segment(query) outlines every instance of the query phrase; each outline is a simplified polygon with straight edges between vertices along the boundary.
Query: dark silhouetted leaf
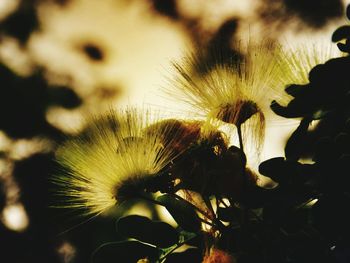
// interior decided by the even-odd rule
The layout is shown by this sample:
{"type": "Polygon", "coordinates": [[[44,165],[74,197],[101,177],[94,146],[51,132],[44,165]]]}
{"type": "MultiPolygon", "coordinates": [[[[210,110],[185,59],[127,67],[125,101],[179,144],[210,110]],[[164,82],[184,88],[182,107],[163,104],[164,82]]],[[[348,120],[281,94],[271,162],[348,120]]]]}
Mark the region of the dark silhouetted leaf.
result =
{"type": "Polygon", "coordinates": [[[343,43],[337,43],[337,45],[340,51],[348,53],[350,53],[350,43],[348,39],[345,44],[343,43]]]}
{"type": "Polygon", "coordinates": [[[279,175],[284,172],[285,168],[285,158],[283,157],[274,157],[276,158],[272,158],[263,162],[259,165],[259,173],[272,179],[277,182],[280,181],[277,179],[281,176],[279,175]]]}
{"type": "Polygon", "coordinates": [[[19,40],[21,44],[25,44],[28,40],[30,36],[33,32],[39,28],[39,23],[38,18],[35,7],[35,4],[30,3],[30,1],[20,1],[22,2],[19,7],[15,12],[11,14],[3,21],[2,20],[0,26],[0,30],[7,34],[19,40]]]}
{"type": "Polygon", "coordinates": [[[289,85],[289,86],[285,88],[285,92],[290,95],[294,97],[298,96],[304,92],[305,91],[305,87],[302,85],[289,85]]]}
{"type": "Polygon", "coordinates": [[[334,32],[332,36],[332,41],[335,42],[339,41],[343,39],[348,38],[350,37],[350,26],[342,26],[340,27],[336,30],[334,32]]]}
{"type": "Polygon", "coordinates": [[[154,261],[159,257],[159,250],[156,248],[142,243],[137,241],[124,241],[120,242],[113,242],[104,244],[98,248],[95,252],[92,257],[92,263],[126,263],[137,262],[138,260],[146,257],[154,261]]]}
{"type": "Polygon", "coordinates": [[[146,217],[137,215],[130,215],[125,217],[120,218],[117,222],[117,229],[118,233],[126,237],[134,238],[140,241],[154,245],[158,247],[164,248],[169,247],[177,243],[179,239],[179,236],[177,232],[173,227],[168,224],[164,222],[157,222],[153,221],[146,217]]]}
{"type": "Polygon", "coordinates": [[[164,194],[156,199],[163,204],[169,212],[180,227],[185,230],[191,232],[198,232],[201,228],[201,223],[199,218],[193,207],[185,201],[177,198],[169,194],[164,194]]]}
{"type": "Polygon", "coordinates": [[[292,134],[288,140],[286,145],[285,148],[285,155],[287,159],[292,160],[297,160],[301,157],[303,149],[303,147],[300,147],[301,144],[305,139],[310,122],[309,118],[304,118],[300,123],[298,127],[292,134]]]}

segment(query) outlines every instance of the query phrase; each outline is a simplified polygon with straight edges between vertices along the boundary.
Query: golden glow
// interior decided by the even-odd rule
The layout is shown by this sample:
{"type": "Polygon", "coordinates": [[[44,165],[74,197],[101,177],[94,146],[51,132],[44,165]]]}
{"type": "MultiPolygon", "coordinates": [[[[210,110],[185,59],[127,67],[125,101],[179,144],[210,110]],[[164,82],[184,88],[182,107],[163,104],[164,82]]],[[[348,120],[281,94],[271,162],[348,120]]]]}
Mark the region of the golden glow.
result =
{"type": "Polygon", "coordinates": [[[10,205],[5,207],[2,213],[2,220],[5,226],[11,230],[18,232],[24,231],[28,226],[29,224],[29,219],[22,204],[17,203],[17,204],[10,205]]]}
{"type": "Polygon", "coordinates": [[[76,0],[71,3],[68,9],[62,9],[50,3],[42,4],[39,9],[39,17],[43,24],[41,32],[33,36],[30,43],[30,49],[35,61],[46,66],[48,70],[61,75],[68,75],[73,79],[71,84],[80,95],[87,97],[96,87],[104,85],[105,83],[116,88],[127,88],[127,97],[134,101],[140,102],[149,90],[155,87],[160,78],[161,71],[168,65],[170,59],[178,57],[190,45],[186,35],[179,26],[165,18],[152,12],[146,1],[118,1],[110,0],[102,1],[76,0]],[[98,43],[106,55],[106,59],[98,63],[91,62],[75,47],[82,43],[98,43]]]}
{"type": "Polygon", "coordinates": [[[8,66],[13,71],[21,76],[27,76],[31,74],[33,70],[33,66],[32,61],[27,51],[20,47],[20,44],[14,38],[6,37],[2,37],[1,41],[0,50],[0,61],[8,66]]]}
{"type": "Polygon", "coordinates": [[[11,148],[11,140],[4,132],[0,130],[0,151],[6,152],[7,151],[11,148]]]}
{"type": "Polygon", "coordinates": [[[53,142],[48,139],[43,138],[39,137],[35,137],[31,139],[23,139],[17,140],[13,142],[11,150],[9,153],[9,157],[14,160],[18,160],[27,158],[34,154],[39,153],[47,153],[53,150],[54,148],[53,142]]]}
{"type": "Polygon", "coordinates": [[[82,112],[79,110],[69,110],[59,107],[50,107],[46,113],[46,117],[48,122],[55,127],[59,128],[59,129],[68,134],[76,134],[82,130],[84,126],[84,122],[82,116],[82,112]]]}
{"type": "Polygon", "coordinates": [[[42,137],[34,137],[30,139],[21,139],[13,140],[6,135],[5,133],[0,130],[0,150],[6,153],[9,160],[19,160],[27,158],[34,154],[39,153],[47,153],[53,150],[54,146],[53,142],[46,138],[42,137]]]}
{"type": "Polygon", "coordinates": [[[20,2],[20,0],[1,0],[0,3],[0,20],[2,19],[11,13],[16,9],[20,2]]]}

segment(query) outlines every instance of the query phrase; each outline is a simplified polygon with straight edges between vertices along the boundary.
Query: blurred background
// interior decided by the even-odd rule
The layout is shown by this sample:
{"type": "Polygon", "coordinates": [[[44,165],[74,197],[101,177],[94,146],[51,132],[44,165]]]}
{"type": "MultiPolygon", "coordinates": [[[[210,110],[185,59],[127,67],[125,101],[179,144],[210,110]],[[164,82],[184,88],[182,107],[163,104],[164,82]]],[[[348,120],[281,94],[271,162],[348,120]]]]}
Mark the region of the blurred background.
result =
{"type": "MultiPolygon", "coordinates": [[[[346,23],[344,12],[348,1],[334,0],[312,0],[306,1],[286,0],[105,0],[0,0],[0,258],[3,263],[48,262],[88,262],[92,252],[102,243],[118,239],[115,229],[113,217],[100,217],[89,220],[77,218],[68,211],[51,208],[54,203],[51,186],[48,179],[57,169],[54,160],[54,151],[66,136],[80,133],[84,127],[84,116],[92,113],[97,114],[113,107],[141,104],[171,109],[172,105],[161,98],[158,90],[166,84],[166,77],[172,72],[171,61],[177,60],[196,47],[204,50],[217,46],[229,53],[234,52],[232,42],[250,38],[258,41],[264,39],[291,44],[322,41],[331,43],[331,34],[337,27],[346,23]]],[[[288,135],[295,127],[295,123],[276,123],[268,126],[267,135],[268,144],[264,149],[262,159],[283,155],[283,145],[288,135]]],[[[157,212],[148,207],[148,212],[156,217],[157,212]]],[[[127,209],[138,210],[131,203],[127,209]]]]}

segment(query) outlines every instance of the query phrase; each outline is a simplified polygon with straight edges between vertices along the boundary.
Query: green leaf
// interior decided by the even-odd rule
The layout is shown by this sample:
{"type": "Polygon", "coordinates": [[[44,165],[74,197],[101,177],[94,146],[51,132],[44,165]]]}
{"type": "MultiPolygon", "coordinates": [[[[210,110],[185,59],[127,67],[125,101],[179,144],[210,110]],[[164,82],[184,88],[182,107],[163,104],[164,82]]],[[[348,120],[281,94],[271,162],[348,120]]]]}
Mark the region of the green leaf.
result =
{"type": "Polygon", "coordinates": [[[130,215],[125,217],[120,218],[117,222],[117,231],[122,235],[129,238],[133,238],[143,242],[147,243],[163,248],[169,247],[177,243],[179,239],[179,235],[177,231],[170,225],[164,222],[159,222],[153,221],[146,217],[137,215],[130,215]]]}
{"type": "Polygon", "coordinates": [[[92,257],[92,263],[124,263],[137,262],[139,259],[146,258],[150,259],[151,261],[155,261],[159,258],[160,250],[155,247],[136,241],[124,241],[120,242],[113,242],[104,244],[99,247],[94,253],[92,257]]]}
{"type": "Polygon", "coordinates": [[[185,231],[181,231],[180,234],[180,240],[182,240],[185,244],[190,246],[195,247],[202,249],[205,249],[206,246],[209,241],[213,237],[208,232],[202,231],[195,234],[195,233],[185,231]]]}
{"type": "Polygon", "coordinates": [[[201,227],[201,222],[197,214],[192,206],[186,201],[175,197],[175,196],[169,194],[165,194],[158,197],[157,200],[162,203],[169,212],[180,227],[184,230],[191,232],[196,232],[200,231],[201,227]]]}

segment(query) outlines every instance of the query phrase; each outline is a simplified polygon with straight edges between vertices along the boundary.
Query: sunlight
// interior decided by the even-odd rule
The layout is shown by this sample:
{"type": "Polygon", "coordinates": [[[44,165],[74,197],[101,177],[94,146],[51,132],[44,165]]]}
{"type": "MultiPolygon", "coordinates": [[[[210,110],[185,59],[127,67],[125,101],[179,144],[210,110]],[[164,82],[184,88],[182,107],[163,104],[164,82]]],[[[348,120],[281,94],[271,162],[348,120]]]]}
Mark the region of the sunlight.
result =
{"type": "Polygon", "coordinates": [[[16,204],[10,205],[5,207],[2,213],[2,220],[6,227],[13,231],[20,232],[24,231],[28,226],[29,224],[29,219],[24,208],[22,204],[18,203],[16,204]]]}

